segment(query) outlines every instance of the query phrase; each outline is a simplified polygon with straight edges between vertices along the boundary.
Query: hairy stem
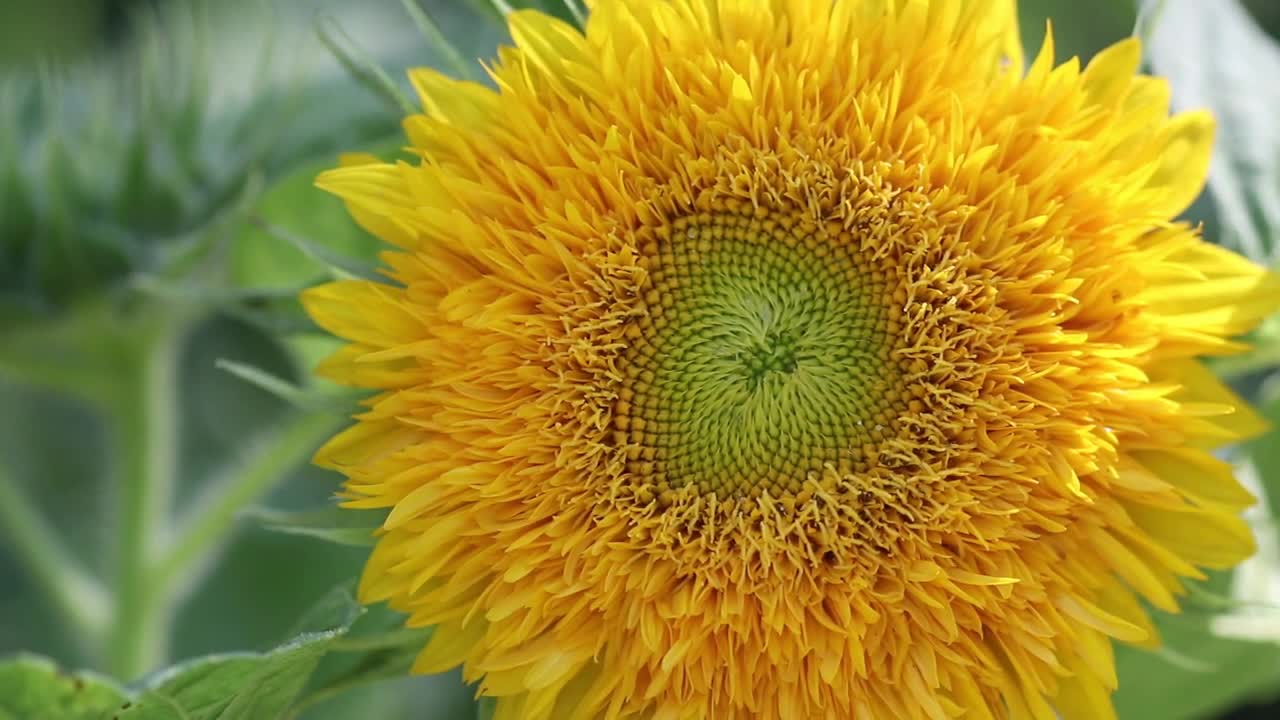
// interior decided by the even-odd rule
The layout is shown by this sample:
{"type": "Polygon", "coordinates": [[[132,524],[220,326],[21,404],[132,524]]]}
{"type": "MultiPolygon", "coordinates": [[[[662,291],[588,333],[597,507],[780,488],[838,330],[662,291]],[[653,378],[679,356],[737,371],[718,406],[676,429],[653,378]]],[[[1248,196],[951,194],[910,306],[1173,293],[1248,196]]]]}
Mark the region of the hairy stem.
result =
{"type": "Polygon", "coordinates": [[[166,544],[170,549],[160,560],[156,570],[156,584],[174,589],[177,596],[182,596],[201,580],[234,527],[239,513],[277,484],[288,472],[307,459],[325,437],[332,434],[339,418],[323,413],[302,413],[289,420],[285,425],[252,443],[242,460],[211,483],[210,490],[197,500],[176,527],[180,529],[176,537],[166,544]]]}
{"type": "Polygon", "coordinates": [[[117,479],[119,544],[116,568],[116,601],[109,652],[109,669],[120,678],[131,679],[165,662],[169,614],[162,604],[163,589],[154,586],[152,575],[156,545],[171,510],[179,450],[179,400],[178,373],[181,347],[189,326],[176,317],[164,317],[143,333],[137,346],[136,362],[131,364],[132,377],[125,378],[118,408],[116,433],[119,467],[117,479]]]}

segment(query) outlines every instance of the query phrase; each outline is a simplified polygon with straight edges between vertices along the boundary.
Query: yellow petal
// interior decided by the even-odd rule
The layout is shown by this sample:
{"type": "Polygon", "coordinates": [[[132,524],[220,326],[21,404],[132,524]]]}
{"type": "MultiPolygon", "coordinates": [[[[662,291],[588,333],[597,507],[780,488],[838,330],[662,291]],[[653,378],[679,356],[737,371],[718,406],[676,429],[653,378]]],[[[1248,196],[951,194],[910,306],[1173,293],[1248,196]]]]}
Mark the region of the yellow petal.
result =
{"type": "Polygon", "coordinates": [[[527,698],[526,694],[521,693],[516,695],[498,698],[492,720],[524,720],[525,716],[524,708],[527,698]]]}
{"type": "Polygon", "coordinates": [[[364,229],[385,242],[401,247],[413,247],[416,234],[396,217],[414,205],[411,197],[406,191],[401,169],[395,165],[383,162],[367,154],[344,155],[342,167],[324,172],[316,179],[316,186],[340,197],[344,200],[355,221],[364,229]]]}
{"type": "Polygon", "coordinates": [[[1117,716],[1108,690],[1084,669],[1078,669],[1070,676],[1059,680],[1058,691],[1053,700],[1053,704],[1062,720],[1116,720],[1117,716]]]}
{"type": "Polygon", "coordinates": [[[386,348],[424,339],[426,331],[424,323],[417,317],[402,288],[363,280],[344,280],[312,288],[303,293],[301,299],[306,310],[320,326],[339,336],[378,348],[386,348]]]}
{"type": "Polygon", "coordinates": [[[418,438],[422,434],[392,419],[367,419],[346,429],[332,438],[317,451],[314,462],[322,467],[334,469],[360,466],[373,458],[399,449],[418,438]]]}
{"type": "Polygon", "coordinates": [[[1171,589],[1162,575],[1167,576],[1167,571],[1162,567],[1154,568],[1105,530],[1100,529],[1090,534],[1090,538],[1102,557],[1115,570],[1116,574],[1155,606],[1168,612],[1176,612],[1178,608],[1171,589]]]}
{"type": "Polygon", "coordinates": [[[365,152],[349,152],[339,154],[339,165],[342,167],[351,167],[365,165],[376,165],[384,163],[381,159],[375,155],[365,152]]]}
{"type": "Polygon", "coordinates": [[[1231,465],[1214,457],[1206,451],[1188,448],[1157,449],[1131,451],[1129,455],[1150,472],[1198,500],[1218,503],[1235,508],[1251,506],[1257,499],[1236,480],[1231,465]]]}
{"type": "Polygon", "coordinates": [[[521,10],[510,13],[507,19],[512,38],[523,55],[551,78],[567,80],[570,74],[567,68],[569,64],[590,65],[591,61],[585,51],[585,38],[575,27],[555,17],[533,10],[521,10]]]}
{"type": "Polygon", "coordinates": [[[1160,544],[1195,565],[1217,569],[1228,569],[1254,553],[1256,548],[1254,538],[1248,525],[1239,517],[1217,510],[1189,508],[1181,511],[1132,505],[1126,509],[1138,525],[1160,544]]]}
{"type": "Polygon", "coordinates": [[[1145,637],[1135,640],[1121,638],[1127,642],[1148,649],[1158,647],[1160,643],[1160,636],[1146,609],[1123,583],[1113,581],[1105,584],[1097,590],[1094,600],[1098,608],[1140,629],[1145,637]]]}
{"type": "Polygon", "coordinates": [[[1094,604],[1075,595],[1062,595],[1057,601],[1058,608],[1074,619],[1088,626],[1105,633],[1115,638],[1129,642],[1140,642],[1148,638],[1148,633],[1140,627],[1106,611],[1094,604]]]}
{"type": "Polygon", "coordinates": [[[1000,39],[999,46],[1002,58],[1008,63],[1009,69],[1015,76],[1021,76],[1025,62],[1018,17],[1017,0],[990,0],[984,4],[987,15],[987,25],[992,28],[1000,39]]]}
{"type": "Polygon", "coordinates": [[[1175,217],[1188,207],[1200,193],[1207,178],[1215,131],[1215,121],[1208,111],[1191,111],[1175,116],[1163,129],[1157,141],[1159,158],[1153,172],[1147,180],[1146,189],[1151,197],[1152,213],[1160,217],[1175,217]]]}
{"type": "Polygon", "coordinates": [[[428,117],[450,125],[473,129],[486,125],[498,116],[498,95],[492,89],[476,83],[454,79],[432,68],[415,68],[408,71],[408,76],[428,117]]]}
{"type": "Polygon", "coordinates": [[[1091,59],[1082,76],[1085,93],[1092,104],[1109,107],[1120,101],[1128,92],[1141,59],[1141,43],[1135,38],[1129,38],[1112,45],[1100,52],[1091,59]]]}
{"type": "Polygon", "coordinates": [[[1182,406],[1182,414],[1187,417],[1194,417],[1211,425],[1232,439],[1245,439],[1262,434],[1269,428],[1269,424],[1201,362],[1193,359],[1164,360],[1152,365],[1148,372],[1153,382],[1171,382],[1179,384],[1181,388],[1170,397],[1182,406]]]}
{"type": "Polygon", "coordinates": [[[438,624],[434,629],[432,636],[426,647],[417,655],[411,671],[416,674],[433,674],[448,670],[462,663],[482,640],[488,629],[488,624],[482,620],[473,618],[469,623],[462,620],[438,624]]]}

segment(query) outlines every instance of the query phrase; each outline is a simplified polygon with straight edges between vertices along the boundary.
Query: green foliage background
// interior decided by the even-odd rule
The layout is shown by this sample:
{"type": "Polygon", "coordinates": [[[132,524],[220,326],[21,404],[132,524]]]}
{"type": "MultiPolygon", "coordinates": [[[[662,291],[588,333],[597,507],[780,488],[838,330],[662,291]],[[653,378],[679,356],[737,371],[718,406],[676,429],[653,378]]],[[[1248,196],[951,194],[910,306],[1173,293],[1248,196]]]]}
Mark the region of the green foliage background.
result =
{"type": "MultiPolygon", "coordinates": [[[[403,676],[430,629],[406,630],[389,610],[357,608],[350,595],[377,518],[328,507],[338,479],[306,465],[311,451],[339,425],[352,397],[308,378],[307,370],[332,346],[299,312],[296,290],[327,278],[371,273],[377,246],[351,224],[339,202],[313,189],[313,176],[347,150],[396,153],[404,67],[488,58],[506,34],[489,0],[427,0],[417,5],[435,24],[420,32],[397,0],[351,3],[332,0],[116,3],[75,0],[10,0],[0,7],[0,720],[215,718],[476,718],[488,712],[456,673],[420,679],[403,676]],[[318,23],[338,56],[313,33],[318,23]]],[[[1214,188],[1189,212],[1215,237],[1271,265],[1280,228],[1280,95],[1280,52],[1259,28],[1280,30],[1280,1],[1249,1],[1256,27],[1235,0],[1169,0],[1144,4],[1139,31],[1151,37],[1149,64],[1172,78],[1177,103],[1212,105],[1222,119],[1214,188]]],[[[1158,655],[1119,649],[1121,717],[1127,720],[1280,716],[1262,705],[1280,698],[1280,546],[1271,519],[1280,508],[1280,443],[1274,433],[1235,453],[1243,471],[1266,488],[1267,501],[1254,515],[1262,549],[1259,561],[1193,591],[1186,614],[1160,620],[1168,647],[1158,655]]],[[[1133,31],[1139,8],[1124,0],[1021,0],[1025,46],[1033,53],[1051,16],[1060,57],[1090,55],[1133,31]]],[[[1273,322],[1256,333],[1257,352],[1217,366],[1279,422],[1280,327],[1273,322]]],[[[537,6],[573,19],[560,0],[508,3],[537,6]]]]}

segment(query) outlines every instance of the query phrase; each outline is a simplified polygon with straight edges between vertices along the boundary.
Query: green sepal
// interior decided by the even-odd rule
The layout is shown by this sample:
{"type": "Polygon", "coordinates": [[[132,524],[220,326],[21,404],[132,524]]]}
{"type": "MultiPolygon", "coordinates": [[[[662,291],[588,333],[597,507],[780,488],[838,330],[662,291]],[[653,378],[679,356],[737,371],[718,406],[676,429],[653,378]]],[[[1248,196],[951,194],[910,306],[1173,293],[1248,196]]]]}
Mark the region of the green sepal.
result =
{"type": "Polygon", "coordinates": [[[385,518],[385,511],[342,508],[335,505],[327,505],[319,508],[289,511],[262,507],[252,508],[243,514],[260,523],[264,528],[272,531],[312,537],[343,545],[372,546],[376,539],[376,533],[385,518]]]}

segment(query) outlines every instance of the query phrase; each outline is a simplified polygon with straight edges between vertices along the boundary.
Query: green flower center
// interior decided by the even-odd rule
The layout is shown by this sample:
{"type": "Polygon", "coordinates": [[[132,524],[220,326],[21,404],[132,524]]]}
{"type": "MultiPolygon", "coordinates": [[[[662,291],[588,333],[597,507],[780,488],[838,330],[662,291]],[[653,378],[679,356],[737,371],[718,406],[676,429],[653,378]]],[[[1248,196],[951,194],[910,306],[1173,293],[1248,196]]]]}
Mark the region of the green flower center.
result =
{"type": "Polygon", "coordinates": [[[747,211],[741,214],[719,213],[677,219],[644,249],[650,271],[641,309],[629,330],[624,389],[614,415],[618,436],[628,446],[631,472],[657,485],[660,492],[688,485],[724,497],[797,492],[812,473],[858,471],[866,448],[886,431],[895,397],[888,358],[896,330],[889,316],[885,274],[866,261],[847,233],[832,233],[789,216],[747,211]]]}

